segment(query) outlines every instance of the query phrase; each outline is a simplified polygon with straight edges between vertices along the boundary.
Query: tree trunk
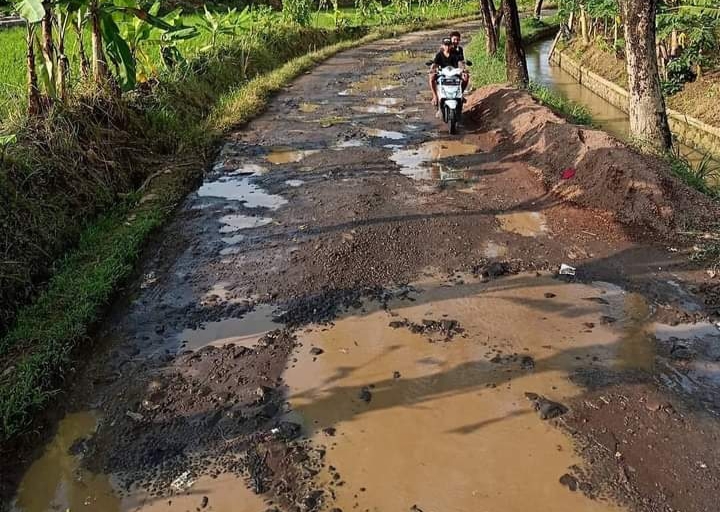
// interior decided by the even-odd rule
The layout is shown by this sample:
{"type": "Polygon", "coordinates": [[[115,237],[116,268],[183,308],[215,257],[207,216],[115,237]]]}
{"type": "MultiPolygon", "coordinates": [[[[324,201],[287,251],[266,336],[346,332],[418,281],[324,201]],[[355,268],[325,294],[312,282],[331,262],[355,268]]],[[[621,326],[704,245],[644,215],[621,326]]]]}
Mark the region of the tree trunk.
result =
{"type": "Polygon", "coordinates": [[[613,45],[616,49],[617,48],[619,37],[619,25],[616,17],[614,20],[613,35],[613,45]]]}
{"type": "Polygon", "coordinates": [[[480,4],[485,31],[486,51],[488,55],[495,55],[497,51],[497,47],[498,39],[494,24],[490,6],[490,4],[493,4],[492,0],[480,0],[480,4]]]}
{"type": "Polygon", "coordinates": [[[102,36],[100,26],[100,22],[97,2],[92,2],[90,9],[91,32],[92,52],[92,68],[94,79],[97,84],[104,85],[107,81],[108,70],[102,46],[102,36]]]}
{"type": "Polygon", "coordinates": [[[628,82],[630,96],[629,101],[630,135],[658,150],[663,151],[671,148],[672,142],[664,100],[661,90],[656,58],[656,11],[658,0],[621,0],[622,16],[624,20],[628,82]]]}
{"type": "Polygon", "coordinates": [[[522,38],[518,8],[516,0],[504,0],[503,6],[505,15],[506,45],[506,58],[507,78],[510,83],[518,87],[527,88],[529,81],[526,58],[522,42],[522,38]]]}
{"type": "Polygon", "coordinates": [[[35,52],[34,48],[35,38],[35,30],[34,26],[28,23],[27,26],[27,35],[26,39],[27,49],[26,59],[27,77],[28,115],[32,117],[39,115],[41,111],[41,105],[40,94],[37,75],[35,67],[35,52]]]}
{"type": "Polygon", "coordinates": [[[490,0],[490,4],[492,7],[493,22],[495,35],[496,39],[496,47],[498,46],[500,31],[501,26],[504,15],[504,0],[501,0],[498,10],[494,9],[494,0],[490,0]]]}
{"type": "Polygon", "coordinates": [[[534,14],[535,18],[539,19],[541,18],[542,12],[543,0],[536,0],[534,11],[534,14]]]}
{"type": "Polygon", "coordinates": [[[678,56],[680,52],[679,51],[679,46],[678,35],[677,30],[673,29],[671,33],[670,54],[671,57],[674,58],[678,56]]]}
{"type": "Polygon", "coordinates": [[[586,47],[589,43],[589,38],[587,20],[587,15],[584,7],[581,3],[580,8],[580,15],[581,35],[583,43],[586,47]]]}
{"type": "MultiPolygon", "coordinates": [[[[489,6],[491,13],[492,18],[495,19],[497,15],[497,11],[494,0],[489,0],[489,6]]],[[[502,9],[502,3],[501,5],[501,11],[502,9]]]]}
{"type": "Polygon", "coordinates": [[[667,68],[668,56],[667,50],[664,44],[661,43],[657,45],[656,53],[657,63],[658,63],[659,75],[662,79],[667,80],[668,78],[667,68]]]}

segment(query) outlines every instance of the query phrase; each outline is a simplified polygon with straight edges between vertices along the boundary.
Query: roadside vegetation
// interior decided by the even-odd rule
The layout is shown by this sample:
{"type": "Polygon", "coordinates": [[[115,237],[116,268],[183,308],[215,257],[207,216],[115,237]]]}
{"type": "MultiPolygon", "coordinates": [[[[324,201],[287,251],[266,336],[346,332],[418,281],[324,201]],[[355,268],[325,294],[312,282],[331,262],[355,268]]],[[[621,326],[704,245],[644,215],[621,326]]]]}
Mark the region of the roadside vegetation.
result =
{"type": "MultiPolygon", "coordinates": [[[[477,87],[485,85],[507,82],[507,75],[505,57],[505,35],[500,31],[498,38],[497,52],[491,55],[487,51],[486,40],[480,37],[474,38],[468,46],[466,51],[473,64],[472,84],[477,87]]],[[[562,116],[577,124],[589,125],[593,122],[586,108],[581,105],[571,102],[562,96],[539,84],[531,82],[527,85],[529,91],[538,101],[547,106],[562,116]]],[[[528,44],[551,33],[556,33],[560,25],[560,19],[556,16],[540,19],[532,17],[524,18],[520,20],[522,36],[524,44],[528,44]]]]}
{"type": "MultiPolygon", "coordinates": [[[[43,53],[43,20],[48,20],[48,10],[36,10],[37,24],[27,28],[36,62],[27,68],[24,108],[18,101],[3,123],[0,156],[0,234],[4,240],[0,285],[0,453],[17,437],[31,432],[37,415],[57,393],[63,380],[72,374],[74,352],[87,340],[92,326],[130,272],[148,236],[163,223],[202,171],[216,141],[227,129],[245,123],[262,110],[267,99],[297,76],[338,51],[406,31],[443,25],[450,16],[474,11],[468,2],[395,2],[384,7],[372,2],[369,15],[332,8],[329,13],[310,8],[310,1],[285,2],[285,11],[255,10],[184,15],[156,9],[110,12],[118,31],[100,32],[96,55],[87,49],[85,65],[79,44],[60,53],[57,29],[58,11],[50,11],[54,53],[43,53]],[[128,55],[121,39],[131,48],[123,22],[146,34],[128,55]],[[56,74],[49,82],[50,72],[67,56],[65,81],[56,74]],[[33,109],[32,93],[40,97],[33,109]],[[37,73],[38,83],[32,84],[32,72],[37,73]]],[[[90,5],[85,12],[72,15],[91,18],[90,5]]],[[[87,38],[87,26],[80,31],[87,38]]]]}
{"type": "Polygon", "coordinates": [[[666,153],[673,172],[689,185],[714,197],[720,196],[720,167],[716,161],[708,156],[695,166],[671,149],[669,129],[665,118],[646,122],[654,116],[653,110],[664,111],[666,105],[716,127],[720,127],[720,36],[720,7],[715,0],[653,0],[653,11],[645,10],[652,43],[647,49],[655,59],[642,59],[637,56],[637,44],[628,46],[628,41],[638,40],[638,35],[632,31],[638,22],[625,23],[633,15],[632,2],[615,0],[561,0],[558,5],[567,40],[560,43],[580,63],[607,79],[629,90],[634,98],[630,103],[631,130],[637,143],[653,140],[655,149],[666,153]],[[650,76],[655,78],[645,83],[638,83],[638,76],[650,76]]]}

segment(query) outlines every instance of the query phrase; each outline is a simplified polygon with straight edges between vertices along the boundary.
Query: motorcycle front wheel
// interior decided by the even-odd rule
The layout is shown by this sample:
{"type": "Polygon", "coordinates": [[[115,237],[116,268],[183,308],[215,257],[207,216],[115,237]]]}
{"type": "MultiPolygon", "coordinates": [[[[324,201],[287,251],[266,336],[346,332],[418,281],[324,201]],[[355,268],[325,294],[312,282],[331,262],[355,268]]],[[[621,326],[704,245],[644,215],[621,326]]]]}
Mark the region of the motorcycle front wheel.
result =
{"type": "Polygon", "coordinates": [[[457,133],[457,126],[458,120],[457,111],[454,109],[447,109],[447,121],[449,128],[449,133],[453,135],[457,133]]]}

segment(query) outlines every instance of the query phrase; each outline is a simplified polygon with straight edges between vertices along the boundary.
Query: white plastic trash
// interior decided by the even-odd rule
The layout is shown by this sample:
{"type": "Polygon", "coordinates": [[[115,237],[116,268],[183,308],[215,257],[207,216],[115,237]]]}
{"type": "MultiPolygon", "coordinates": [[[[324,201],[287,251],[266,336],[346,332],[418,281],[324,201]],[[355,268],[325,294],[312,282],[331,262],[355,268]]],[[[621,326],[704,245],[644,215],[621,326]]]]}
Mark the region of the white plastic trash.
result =
{"type": "Polygon", "coordinates": [[[559,275],[564,275],[575,276],[576,272],[576,268],[573,267],[563,263],[560,267],[559,271],[559,275]]]}

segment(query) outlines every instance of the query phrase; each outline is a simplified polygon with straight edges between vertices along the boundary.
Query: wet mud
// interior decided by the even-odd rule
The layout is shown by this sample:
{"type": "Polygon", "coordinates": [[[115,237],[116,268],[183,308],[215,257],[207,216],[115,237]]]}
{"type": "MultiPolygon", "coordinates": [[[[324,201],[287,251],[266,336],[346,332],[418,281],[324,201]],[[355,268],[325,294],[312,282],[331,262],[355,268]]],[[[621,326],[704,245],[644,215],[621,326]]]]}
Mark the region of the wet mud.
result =
{"type": "MultiPolygon", "coordinates": [[[[266,113],[226,140],[205,179],[147,251],[139,273],[98,330],[96,343],[57,402],[64,419],[48,432],[48,442],[30,456],[2,462],[4,497],[14,511],[66,510],[109,511],[203,510],[254,512],[279,511],[432,510],[706,511],[718,480],[717,433],[720,287],[699,264],[687,261],[689,247],[635,231],[605,209],[582,209],[553,195],[539,178],[538,163],[520,159],[503,131],[467,118],[459,136],[450,138],[430,107],[424,56],[435,52],[441,32],[414,34],[341,53],[298,80],[272,100],[266,113]],[[577,268],[574,276],[556,275],[562,262],[577,268]]],[[[468,36],[479,23],[459,27],[468,36]]]]}

